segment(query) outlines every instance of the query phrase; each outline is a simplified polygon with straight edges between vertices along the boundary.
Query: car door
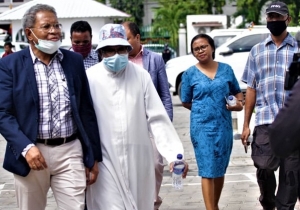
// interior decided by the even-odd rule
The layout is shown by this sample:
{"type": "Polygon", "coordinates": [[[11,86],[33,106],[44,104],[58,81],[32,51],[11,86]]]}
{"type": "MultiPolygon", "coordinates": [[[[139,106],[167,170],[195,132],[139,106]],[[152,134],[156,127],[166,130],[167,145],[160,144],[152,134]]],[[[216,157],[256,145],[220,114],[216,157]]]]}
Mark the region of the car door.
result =
{"type": "Polygon", "coordinates": [[[215,60],[221,62],[223,62],[229,64],[232,68],[239,83],[242,90],[246,89],[246,85],[240,81],[248,58],[249,53],[253,46],[260,42],[264,40],[268,37],[269,33],[265,32],[267,33],[254,34],[250,34],[234,41],[234,42],[226,44],[220,47],[216,52],[216,56],[215,60]]]}

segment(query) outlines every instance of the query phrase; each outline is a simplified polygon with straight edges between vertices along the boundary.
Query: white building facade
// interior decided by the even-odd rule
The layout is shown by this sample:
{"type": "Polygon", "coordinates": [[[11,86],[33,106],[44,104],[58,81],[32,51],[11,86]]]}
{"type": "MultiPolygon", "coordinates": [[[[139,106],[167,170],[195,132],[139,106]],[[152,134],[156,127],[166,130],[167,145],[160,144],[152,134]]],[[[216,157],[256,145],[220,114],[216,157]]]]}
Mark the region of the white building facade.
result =
{"type": "Polygon", "coordinates": [[[24,33],[22,29],[22,25],[21,21],[25,12],[34,5],[39,4],[47,4],[54,7],[57,13],[58,19],[63,26],[62,30],[64,38],[63,42],[67,42],[70,41],[70,28],[72,24],[76,21],[80,20],[84,20],[88,22],[92,26],[93,34],[92,43],[98,43],[99,36],[99,32],[102,26],[107,23],[112,23],[114,18],[125,18],[130,16],[130,15],[100,3],[93,0],[33,0],[25,3],[19,6],[17,6],[0,14],[0,22],[5,23],[10,23],[12,28],[12,41],[26,41],[24,37],[24,33]]]}

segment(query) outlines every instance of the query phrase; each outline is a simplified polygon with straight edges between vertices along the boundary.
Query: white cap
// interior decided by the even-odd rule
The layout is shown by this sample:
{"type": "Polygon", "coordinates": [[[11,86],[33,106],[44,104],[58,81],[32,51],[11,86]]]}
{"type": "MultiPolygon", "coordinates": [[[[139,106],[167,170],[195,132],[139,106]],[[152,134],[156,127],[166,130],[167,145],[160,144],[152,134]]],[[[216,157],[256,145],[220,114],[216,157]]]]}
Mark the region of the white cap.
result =
{"type": "Polygon", "coordinates": [[[109,46],[115,46],[119,45],[123,46],[127,46],[129,47],[129,51],[133,49],[132,48],[130,44],[127,40],[127,35],[126,37],[125,28],[122,26],[124,25],[116,24],[106,24],[100,29],[98,47],[97,45],[96,51],[104,47],[109,46]]]}

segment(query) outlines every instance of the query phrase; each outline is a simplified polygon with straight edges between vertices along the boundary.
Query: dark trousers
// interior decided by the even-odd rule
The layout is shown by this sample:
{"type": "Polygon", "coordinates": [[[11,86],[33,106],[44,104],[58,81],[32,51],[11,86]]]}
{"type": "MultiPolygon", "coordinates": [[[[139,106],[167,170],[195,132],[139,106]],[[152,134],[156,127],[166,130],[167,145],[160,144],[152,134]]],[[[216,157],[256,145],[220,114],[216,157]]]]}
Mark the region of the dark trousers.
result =
{"type": "MultiPolygon", "coordinates": [[[[275,171],[274,169],[271,170],[267,168],[259,168],[259,164],[254,163],[257,168],[257,174],[256,172],[257,180],[261,194],[259,200],[264,209],[265,210],[273,210],[276,205],[277,210],[294,210],[295,203],[297,202],[297,198],[299,193],[299,175],[300,167],[299,154],[298,150],[286,158],[281,158],[279,164],[279,176],[278,189],[275,197],[276,184],[275,171]]],[[[266,143],[266,139],[267,125],[263,126],[259,126],[255,128],[253,136],[253,144],[255,141],[259,142],[260,138],[264,138],[263,142],[266,143]]]]}

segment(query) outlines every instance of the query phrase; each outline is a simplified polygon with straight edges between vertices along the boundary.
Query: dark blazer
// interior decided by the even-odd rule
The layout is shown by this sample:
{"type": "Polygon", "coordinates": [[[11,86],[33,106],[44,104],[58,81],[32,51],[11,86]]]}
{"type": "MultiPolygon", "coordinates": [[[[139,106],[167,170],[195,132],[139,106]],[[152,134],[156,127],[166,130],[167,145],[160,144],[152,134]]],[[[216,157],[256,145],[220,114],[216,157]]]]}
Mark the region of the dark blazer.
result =
{"type": "Polygon", "coordinates": [[[280,157],[287,157],[293,152],[300,149],[300,80],[295,85],[290,94],[283,108],[279,112],[274,121],[269,127],[270,142],[272,150],[273,150],[274,154],[280,157]]]}
{"type": "MultiPolygon", "coordinates": [[[[39,99],[37,85],[33,66],[33,62],[31,57],[29,47],[21,51],[16,52],[4,58],[0,59],[0,132],[7,142],[3,166],[7,170],[21,176],[26,176],[30,171],[29,166],[21,153],[26,146],[31,143],[35,144],[38,133],[39,111],[39,99]]],[[[102,161],[102,156],[100,144],[100,140],[97,123],[92,101],[90,94],[89,87],[83,63],[83,59],[81,55],[66,50],[60,49],[64,56],[61,62],[62,67],[64,71],[68,86],[70,97],[72,113],[76,124],[78,128],[78,134],[82,145],[84,156],[84,163],[86,167],[91,168],[94,164],[94,160],[102,161]]]]}
{"type": "Polygon", "coordinates": [[[150,51],[145,48],[143,48],[143,67],[148,71],[150,75],[154,85],[158,93],[171,121],[172,121],[173,117],[173,110],[172,101],[170,93],[168,80],[167,77],[165,68],[165,64],[161,56],[156,53],[150,51]]]}

